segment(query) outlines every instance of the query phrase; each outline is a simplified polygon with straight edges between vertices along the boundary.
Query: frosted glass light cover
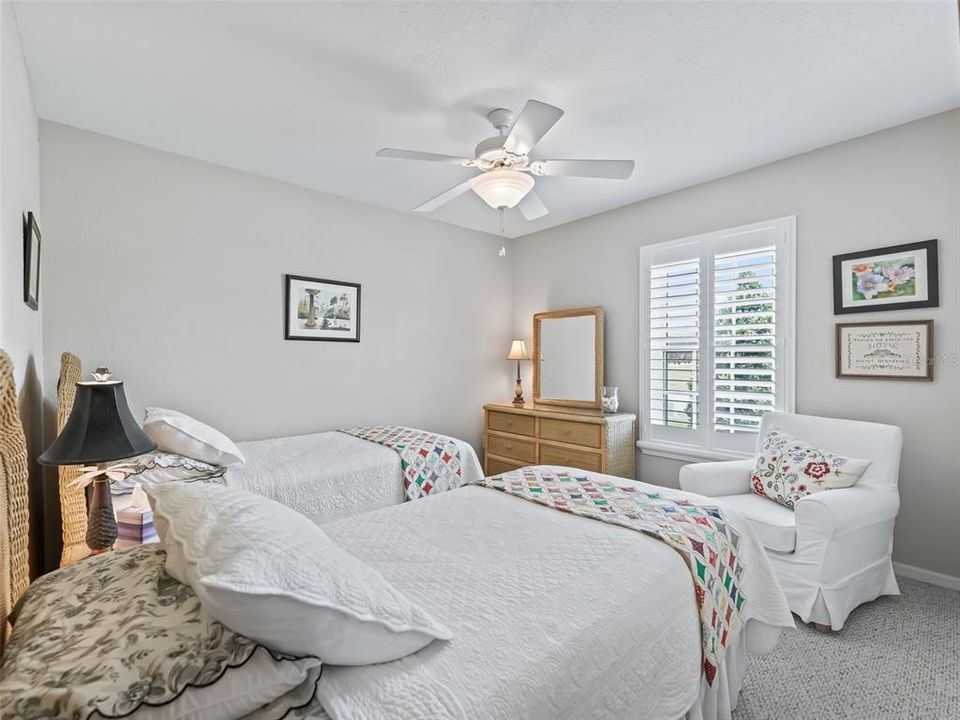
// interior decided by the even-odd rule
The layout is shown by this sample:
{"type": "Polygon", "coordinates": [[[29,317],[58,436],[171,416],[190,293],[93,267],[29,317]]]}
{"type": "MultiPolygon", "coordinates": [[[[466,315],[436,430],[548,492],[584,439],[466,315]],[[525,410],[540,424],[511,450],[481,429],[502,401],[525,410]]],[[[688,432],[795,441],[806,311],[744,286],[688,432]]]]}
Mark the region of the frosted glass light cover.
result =
{"type": "Polygon", "coordinates": [[[533,187],[535,183],[534,178],[525,173],[514,170],[500,169],[486,172],[470,180],[470,187],[492,208],[514,208],[533,187]]]}

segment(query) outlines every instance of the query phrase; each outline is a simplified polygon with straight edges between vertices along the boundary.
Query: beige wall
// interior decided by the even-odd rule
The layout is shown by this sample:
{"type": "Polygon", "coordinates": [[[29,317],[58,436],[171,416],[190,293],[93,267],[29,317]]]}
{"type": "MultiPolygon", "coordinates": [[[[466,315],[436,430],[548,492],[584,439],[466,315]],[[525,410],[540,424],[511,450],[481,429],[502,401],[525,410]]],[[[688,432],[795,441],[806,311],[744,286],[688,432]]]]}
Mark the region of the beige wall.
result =
{"type": "MultiPolygon", "coordinates": [[[[510,392],[509,364],[505,361],[510,331],[510,261],[497,255],[502,242],[494,237],[374,207],[55,124],[41,124],[42,195],[45,209],[45,290],[44,345],[49,358],[69,349],[81,356],[86,368],[104,362],[124,380],[135,415],[146,405],[170,406],[204,419],[238,440],[312,432],[363,423],[399,423],[425,427],[481,443],[481,403],[510,392]],[[361,343],[299,342],[283,340],[283,273],[345,280],[362,284],[361,343]]],[[[55,366],[47,372],[48,388],[54,388],[55,366]]]]}
{"type": "MultiPolygon", "coordinates": [[[[23,240],[22,217],[27,210],[37,213],[40,229],[44,229],[43,217],[39,210],[38,123],[33,109],[28,76],[23,57],[13,5],[4,0],[0,9],[0,53],[2,57],[2,74],[0,78],[0,214],[0,346],[12,359],[23,425],[31,458],[35,458],[42,450],[41,378],[43,365],[41,319],[44,303],[41,297],[39,312],[32,310],[23,303],[23,240]]],[[[36,464],[31,463],[31,561],[35,571],[43,552],[39,520],[42,514],[42,488],[36,464]]],[[[45,285],[44,267],[41,261],[41,294],[45,285]]]]}
{"type": "MultiPolygon", "coordinates": [[[[45,242],[44,349],[50,358],[69,348],[90,364],[106,361],[126,380],[135,411],[147,403],[173,406],[211,421],[239,440],[317,430],[360,422],[402,422],[435,428],[479,443],[481,402],[510,394],[509,369],[502,359],[510,335],[530,339],[530,318],[535,311],[596,304],[606,308],[606,382],[620,386],[623,408],[636,412],[638,404],[638,262],[640,245],[786,215],[798,217],[798,412],[898,423],[906,432],[895,556],[901,563],[960,577],[960,563],[953,551],[960,536],[960,389],[960,111],[954,111],[673,193],[514,241],[506,260],[497,257],[496,238],[360,204],[52,124],[41,124],[41,168],[45,242]],[[941,308],[837,317],[832,313],[831,256],[838,253],[932,238],[940,238],[941,308]],[[937,380],[932,384],[834,379],[834,322],[854,317],[869,319],[933,318],[936,322],[937,380]],[[282,341],[281,276],[285,272],[340,278],[363,283],[363,341],[358,345],[282,341]]],[[[641,455],[638,467],[643,480],[675,486],[679,462],[641,455]]],[[[46,387],[53,388],[56,368],[49,367],[46,387]]]]}
{"type": "MultiPolygon", "coordinates": [[[[900,486],[902,501],[895,542],[896,561],[960,578],[960,523],[956,517],[960,509],[960,111],[952,111],[528,236],[515,242],[512,254],[515,336],[530,338],[531,315],[537,311],[598,304],[606,309],[606,383],[619,386],[623,409],[636,413],[638,408],[638,268],[639,246],[787,215],[798,216],[797,412],[895,423],[905,430],[900,486]],[[833,316],[831,257],[837,253],[930,239],[940,239],[940,308],[833,316]],[[910,319],[935,319],[935,351],[940,362],[934,383],[834,379],[833,333],[836,321],[910,319]]],[[[676,487],[679,462],[641,455],[638,470],[640,480],[676,487]]]]}

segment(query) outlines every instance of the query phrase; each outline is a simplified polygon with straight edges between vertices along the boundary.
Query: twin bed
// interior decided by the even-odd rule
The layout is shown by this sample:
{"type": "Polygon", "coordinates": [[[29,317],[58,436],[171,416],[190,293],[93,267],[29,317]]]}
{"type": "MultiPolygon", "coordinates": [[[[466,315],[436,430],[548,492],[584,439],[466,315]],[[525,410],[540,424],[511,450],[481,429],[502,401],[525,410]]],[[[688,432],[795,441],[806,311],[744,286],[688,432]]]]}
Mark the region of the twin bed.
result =
{"type": "MultiPolygon", "coordinates": [[[[613,720],[728,720],[735,708],[749,653],[768,653],[793,620],[759,542],[741,516],[728,508],[717,514],[735,539],[738,589],[748,600],[737,608],[743,625],[728,640],[711,679],[704,670],[706,628],[700,608],[702,587],[713,588],[710,574],[700,586],[688,558],[644,529],[639,532],[545,506],[483,485],[473,449],[461,442],[464,487],[403,503],[400,458],[395,451],[341,432],[242,444],[248,462],[227,470],[226,485],[269,496],[317,522],[332,542],[374,570],[415,605],[424,608],[450,631],[452,639],[433,643],[396,661],[354,666],[324,665],[308,702],[290,709],[283,717],[341,720],[391,720],[431,718],[511,720],[609,718],[613,720]]],[[[564,474],[674,503],[682,511],[706,498],[595,473],[542,467],[533,472],[564,474]]],[[[7,660],[0,668],[0,710],[4,688],[18,687],[16,667],[28,638],[18,638],[15,624],[7,660]]],[[[21,557],[1,556],[3,593],[14,601],[19,592],[9,581],[23,572],[21,557]]],[[[8,510],[26,490],[19,484],[6,482],[3,513],[14,524],[26,522],[8,510]]],[[[183,677],[183,694],[211,689],[183,677]]],[[[143,706],[132,716],[158,717],[159,708],[143,706]]],[[[43,592],[28,594],[25,602],[43,602],[43,592]]],[[[50,643],[67,642],[52,632],[50,643]]],[[[87,563],[115,562],[101,557],[87,563]]]]}
{"type": "MultiPolygon", "coordinates": [[[[399,454],[384,446],[341,432],[337,431],[237,443],[245,458],[244,463],[228,467],[223,477],[227,485],[263,495],[293,508],[318,524],[369,511],[396,505],[404,501],[403,474],[399,454]]],[[[450,437],[460,452],[463,483],[474,482],[484,476],[475,451],[468,442],[450,437]]]]}
{"type": "MultiPolygon", "coordinates": [[[[453,492],[335,522],[323,528],[334,541],[371,566],[414,601],[424,604],[453,633],[453,640],[388,664],[325,668],[315,701],[303,717],[330,717],[334,720],[398,720],[402,718],[488,718],[492,720],[587,718],[712,720],[731,717],[746,667],[747,653],[769,653],[784,627],[792,627],[791,617],[759,544],[739,516],[728,517],[744,533],[739,551],[747,573],[746,628],[728,649],[712,687],[706,683],[702,669],[701,632],[690,571],[678,552],[652,537],[620,527],[561,512],[484,488],[468,486],[453,492]]],[[[578,472],[579,476],[608,480],[627,488],[660,489],[611,476],[578,472]]]]}

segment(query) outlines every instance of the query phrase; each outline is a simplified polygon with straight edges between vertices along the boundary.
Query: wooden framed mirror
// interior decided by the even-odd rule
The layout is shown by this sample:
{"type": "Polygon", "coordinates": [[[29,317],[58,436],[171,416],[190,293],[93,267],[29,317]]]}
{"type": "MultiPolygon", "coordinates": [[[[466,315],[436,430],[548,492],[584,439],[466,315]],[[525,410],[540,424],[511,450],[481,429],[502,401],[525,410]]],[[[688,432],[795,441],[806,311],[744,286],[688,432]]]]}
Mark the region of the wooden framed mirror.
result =
{"type": "Polygon", "coordinates": [[[604,342],[603,311],[600,307],[583,308],[537,313],[533,320],[533,399],[535,404],[546,404],[585,408],[600,408],[603,379],[604,342]]]}

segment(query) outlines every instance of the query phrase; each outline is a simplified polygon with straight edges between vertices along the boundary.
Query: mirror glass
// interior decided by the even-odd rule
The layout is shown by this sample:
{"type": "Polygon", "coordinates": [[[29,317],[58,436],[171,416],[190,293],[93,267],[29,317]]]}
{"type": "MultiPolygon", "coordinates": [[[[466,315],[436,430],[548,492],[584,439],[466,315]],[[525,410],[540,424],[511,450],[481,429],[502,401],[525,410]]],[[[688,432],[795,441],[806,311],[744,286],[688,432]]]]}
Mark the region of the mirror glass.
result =
{"type": "Polygon", "coordinates": [[[587,309],[582,311],[563,311],[556,313],[542,313],[535,316],[535,357],[539,383],[535,382],[535,402],[543,402],[579,406],[598,407],[599,383],[603,382],[599,375],[599,365],[602,361],[598,341],[602,344],[602,317],[599,310],[587,309]]]}

